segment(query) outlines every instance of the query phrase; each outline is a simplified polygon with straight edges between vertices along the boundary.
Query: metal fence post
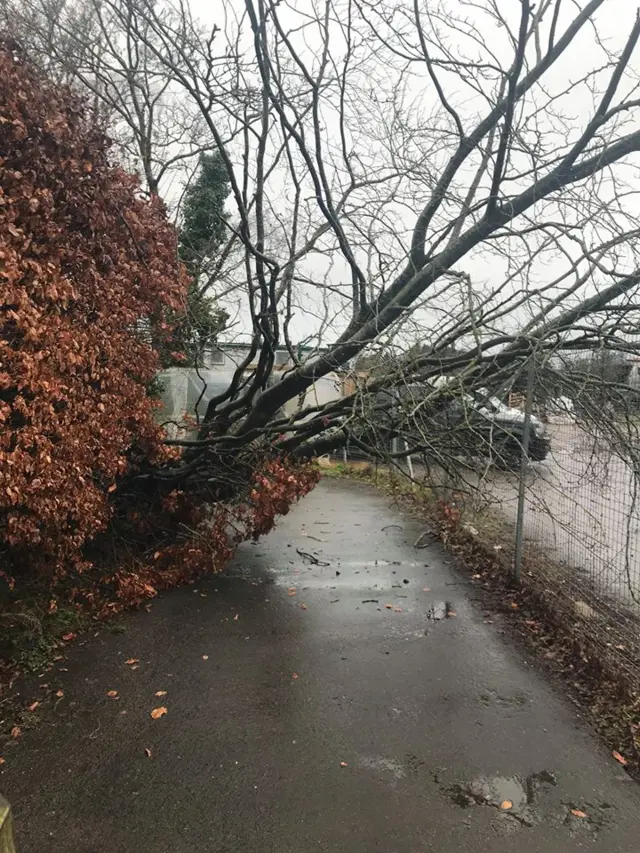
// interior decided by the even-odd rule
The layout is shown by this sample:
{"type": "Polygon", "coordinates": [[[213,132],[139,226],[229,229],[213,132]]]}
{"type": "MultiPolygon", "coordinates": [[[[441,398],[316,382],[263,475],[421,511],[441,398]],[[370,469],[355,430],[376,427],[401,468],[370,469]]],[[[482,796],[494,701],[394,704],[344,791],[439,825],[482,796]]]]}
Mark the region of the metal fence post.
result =
{"type": "Polygon", "coordinates": [[[15,853],[15,849],[13,837],[12,824],[12,818],[9,804],[0,794],[0,853],[15,853]]]}
{"type": "Polygon", "coordinates": [[[524,524],[526,476],[528,460],[528,455],[535,372],[535,357],[531,356],[528,371],[525,406],[520,466],[520,476],[517,511],[515,549],[513,571],[513,576],[516,584],[520,584],[521,578],[524,538],[524,524]]]}

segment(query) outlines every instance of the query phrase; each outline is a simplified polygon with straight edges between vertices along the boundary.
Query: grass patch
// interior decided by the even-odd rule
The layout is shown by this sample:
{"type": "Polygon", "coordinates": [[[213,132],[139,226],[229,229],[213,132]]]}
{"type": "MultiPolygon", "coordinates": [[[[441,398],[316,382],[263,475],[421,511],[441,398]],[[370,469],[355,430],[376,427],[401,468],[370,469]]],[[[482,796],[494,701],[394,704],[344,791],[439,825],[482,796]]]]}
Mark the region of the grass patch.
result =
{"type": "Polygon", "coordinates": [[[12,681],[16,674],[42,671],[50,662],[60,641],[64,635],[81,631],[91,622],[90,617],[78,607],[52,604],[50,598],[38,596],[36,590],[26,593],[22,589],[20,597],[8,591],[0,600],[0,656],[4,672],[13,674],[12,681]]]}

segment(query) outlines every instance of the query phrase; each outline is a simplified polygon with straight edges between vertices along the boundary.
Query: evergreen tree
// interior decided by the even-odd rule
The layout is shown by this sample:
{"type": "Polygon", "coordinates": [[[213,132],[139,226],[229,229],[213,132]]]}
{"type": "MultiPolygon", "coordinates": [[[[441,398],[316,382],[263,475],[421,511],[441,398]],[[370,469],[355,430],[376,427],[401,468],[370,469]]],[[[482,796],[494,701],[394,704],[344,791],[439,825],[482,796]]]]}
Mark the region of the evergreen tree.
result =
{"type": "Polygon", "coordinates": [[[225,239],[224,204],[231,190],[225,166],[219,152],[201,154],[198,171],[195,179],[185,192],[183,204],[183,221],[179,237],[179,254],[191,277],[185,312],[176,318],[172,339],[163,357],[166,366],[174,365],[193,366],[201,364],[204,351],[212,345],[228,320],[228,313],[217,306],[215,298],[207,294],[213,283],[212,276],[221,246],[225,239]]]}

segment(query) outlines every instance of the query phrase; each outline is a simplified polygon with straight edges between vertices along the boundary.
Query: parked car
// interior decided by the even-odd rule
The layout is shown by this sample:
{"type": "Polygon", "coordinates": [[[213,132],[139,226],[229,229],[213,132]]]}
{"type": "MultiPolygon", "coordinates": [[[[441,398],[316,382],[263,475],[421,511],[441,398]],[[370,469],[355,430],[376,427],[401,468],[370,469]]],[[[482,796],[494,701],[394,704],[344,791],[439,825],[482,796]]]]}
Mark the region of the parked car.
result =
{"type": "MultiPolygon", "coordinates": [[[[424,442],[431,445],[435,458],[439,455],[469,459],[489,457],[496,466],[508,469],[516,468],[521,461],[525,421],[525,412],[507,405],[484,388],[473,392],[462,391],[450,377],[443,377],[428,384],[411,384],[378,392],[370,398],[369,424],[353,431],[348,451],[353,458],[367,458],[377,451],[383,456],[390,451],[397,454],[402,448],[393,438],[395,421],[403,422],[400,433],[409,445],[419,446],[424,442]],[[434,390],[443,390],[448,385],[452,393],[435,395],[434,390]]],[[[550,451],[550,440],[543,423],[537,416],[531,416],[528,451],[530,461],[542,461],[550,451]]]]}
{"type": "MultiPolygon", "coordinates": [[[[483,433],[488,433],[487,442],[491,457],[496,464],[502,467],[511,468],[519,464],[522,453],[525,423],[525,412],[509,406],[487,392],[480,391],[472,395],[464,395],[470,408],[482,418],[473,425],[483,433]]],[[[537,416],[531,414],[527,456],[530,461],[543,461],[550,453],[550,439],[544,424],[537,416]]]]}

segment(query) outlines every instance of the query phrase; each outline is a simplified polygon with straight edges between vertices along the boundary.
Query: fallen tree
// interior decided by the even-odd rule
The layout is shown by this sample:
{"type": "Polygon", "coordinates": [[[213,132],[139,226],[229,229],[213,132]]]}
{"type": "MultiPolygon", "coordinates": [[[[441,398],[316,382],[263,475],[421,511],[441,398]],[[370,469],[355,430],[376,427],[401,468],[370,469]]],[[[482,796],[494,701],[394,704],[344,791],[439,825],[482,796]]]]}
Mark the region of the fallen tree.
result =
{"type": "MultiPolygon", "coordinates": [[[[461,394],[477,388],[506,389],[520,377],[532,358],[549,368],[556,353],[608,348],[634,352],[639,275],[633,197],[625,177],[640,146],[640,135],[633,125],[639,105],[633,75],[640,21],[631,13],[625,35],[612,50],[596,37],[598,54],[574,81],[570,66],[589,33],[605,33],[608,2],[594,0],[571,12],[559,2],[522,3],[502,16],[493,3],[480,4],[469,16],[446,4],[325,0],[309,10],[298,5],[246,0],[244,14],[223,28],[198,24],[184,5],[136,4],[107,0],[108,12],[142,42],[199,112],[227,169],[235,208],[226,221],[230,236],[242,244],[245,260],[243,287],[252,347],[226,392],[210,401],[198,439],[189,443],[184,462],[161,475],[181,483],[213,475],[220,460],[261,444],[305,459],[338,447],[369,415],[376,390],[428,382],[443,374],[456,373],[461,394]],[[421,353],[402,358],[337,401],[315,406],[301,405],[295,415],[281,417],[281,406],[300,398],[321,376],[347,368],[366,351],[406,349],[406,341],[427,341],[421,353]],[[309,311],[309,303],[324,306],[320,318],[307,324],[317,353],[301,362],[291,335],[291,326],[309,311]],[[275,351],[286,346],[293,366],[273,381],[275,351]],[[588,93],[579,116],[573,117],[570,105],[588,93]],[[494,268],[487,279],[485,254],[494,268]],[[282,234],[267,226],[276,219],[282,234]]],[[[423,451],[441,430],[436,419],[420,424],[423,451]]],[[[435,389],[430,394],[433,411],[451,392],[435,389]]]]}
{"type": "MultiPolygon", "coordinates": [[[[314,5],[248,0],[239,16],[225,0],[220,20],[198,22],[184,3],[80,0],[75,3],[30,0],[26,5],[30,29],[47,47],[51,67],[64,68],[72,80],[140,136],[134,94],[140,92],[143,111],[162,93],[164,109],[169,93],[197,117],[200,143],[222,160],[232,192],[225,220],[227,242],[219,262],[241,255],[224,287],[239,300],[249,348],[226,391],[210,401],[197,438],[170,441],[185,452],[167,465],[151,463],[127,476],[123,486],[152,503],[178,488],[209,502],[243,493],[260,460],[283,455],[302,460],[336,449],[375,417],[379,389],[428,387],[428,404],[392,426],[422,453],[430,454],[444,435],[437,415],[452,391],[431,383],[443,374],[455,374],[459,396],[480,389],[502,392],[521,381],[532,359],[553,373],[557,353],[610,349],[635,352],[640,271],[636,243],[634,164],[640,141],[634,122],[639,107],[634,74],[640,23],[633,13],[608,33],[609,0],[591,0],[578,9],[550,0],[534,5],[524,0],[503,14],[490,1],[459,12],[456,4],[365,0],[323,0],[314,5]],[[353,389],[339,399],[316,405],[304,404],[305,394],[323,375],[349,372],[361,356],[393,351],[385,369],[355,378],[353,389]],[[96,22],[101,36],[87,43],[76,31],[80,7],[96,22]],[[277,349],[289,351],[290,367],[276,371],[277,349]],[[312,343],[312,355],[301,359],[299,342],[312,343]],[[292,415],[282,411],[291,401],[301,401],[292,415]]],[[[138,146],[149,194],[161,191],[155,176],[164,166],[144,156],[150,147],[138,146]]]]}
{"type": "Polygon", "coordinates": [[[159,368],[159,353],[173,334],[171,318],[179,316],[191,281],[178,257],[176,233],[159,198],[144,199],[135,178],[109,163],[109,144],[78,98],[63,88],[54,90],[11,45],[0,48],[0,233],[0,303],[2,307],[0,343],[0,551],[4,559],[1,575],[12,587],[15,577],[46,579],[50,595],[58,582],[72,579],[70,597],[93,604],[103,613],[151,596],[159,588],[224,565],[239,540],[264,533],[293,500],[313,485],[316,473],[264,454],[256,471],[241,467],[243,483],[219,481],[208,497],[229,498],[229,503],[203,507],[173,488],[147,493],[127,488],[146,472],[179,463],[180,452],[164,444],[164,434],[154,419],[156,403],[150,391],[159,368]]]}

